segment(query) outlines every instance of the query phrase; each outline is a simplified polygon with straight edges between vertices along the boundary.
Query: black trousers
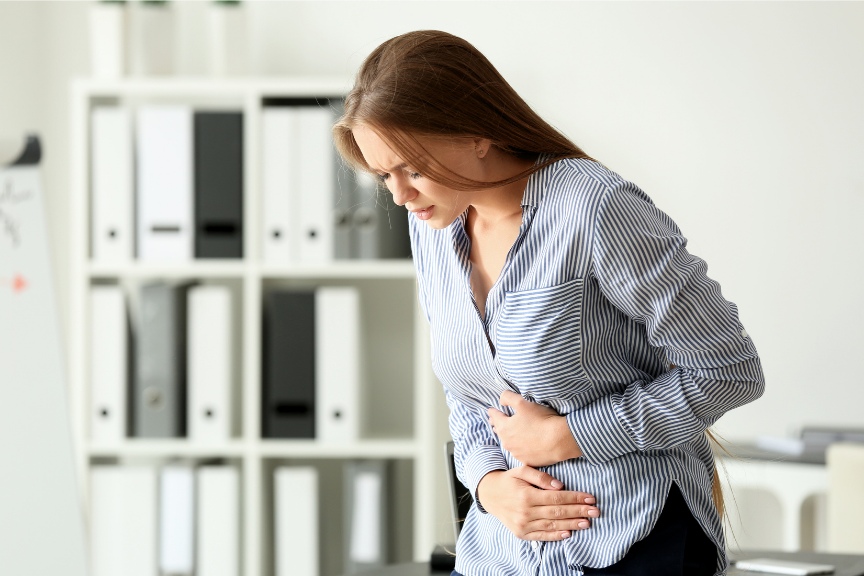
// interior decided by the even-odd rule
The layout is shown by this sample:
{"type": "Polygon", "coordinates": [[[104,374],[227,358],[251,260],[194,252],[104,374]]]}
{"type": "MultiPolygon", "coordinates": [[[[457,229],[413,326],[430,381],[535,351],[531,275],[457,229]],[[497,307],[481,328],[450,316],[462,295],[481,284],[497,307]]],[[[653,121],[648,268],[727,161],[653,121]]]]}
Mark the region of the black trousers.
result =
{"type": "MultiPolygon", "coordinates": [[[[623,559],[612,565],[604,568],[583,567],[585,575],[626,576],[712,576],[716,573],[717,559],[717,548],[704,532],[687,507],[686,503],[677,485],[673,483],[661,514],[652,530],[646,538],[633,544],[623,559]]],[[[455,571],[450,576],[463,576],[455,571]]]]}

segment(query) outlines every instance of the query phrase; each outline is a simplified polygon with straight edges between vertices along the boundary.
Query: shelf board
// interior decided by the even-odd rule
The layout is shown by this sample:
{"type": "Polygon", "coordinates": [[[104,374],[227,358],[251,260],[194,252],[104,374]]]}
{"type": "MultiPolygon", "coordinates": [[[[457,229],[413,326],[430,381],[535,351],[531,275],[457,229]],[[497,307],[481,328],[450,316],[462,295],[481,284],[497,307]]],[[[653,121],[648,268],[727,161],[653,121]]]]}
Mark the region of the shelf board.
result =
{"type": "Polygon", "coordinates": [[[415,458],[418,453],[417,443],[411,439],[370,439],[348,444],[325,443],[313,440],[263,440],[258,443],[258,452],[265,457],[304,458],[415,458]]]}
{"type": "Polygon", "coordinates": [[[170,278],[203,277],[243,277],[249,266],[241,260],[193,260],[184,262],[144,262],[134,261],[126,263],[116,263],[88,262],[88,273],[91,278],[108,277],[166,277],[170,278]]]}
{"type": "Polygon", "coordinates": [[[319,264],[292,264],[284,265],[267,263],[259,265],[239,260],[194,260],[183,262],[148,262],[134,261],[123,263],[88,262],[87,269],[90,278],[111,278],[115,277],[134,278],[160,277],[167,278],[205,278],[242,277],[248,273],[258,274],[267,279],[314,278],[360,278],[403,279],[410,280],[415,278],[415,271],[413,263],[410,259],[392,260],[359,260],[337,261],[319,264]]]}
{"type": "Polygon", "coordinates": [[[350,89],[352,78],[344,76],[252,77],[216,78],[202,76],[170,76],[160,78],[130,77],[114,79],[102,79],[86,77],[77,78],[72,81],[77,89],[92,96],[158,96],[179,97],[202,96],[240,96],[250,93],[260,94],[262,97],[287,95],[300,97],[344,94],[350,89]]]}
{"type": "Polygon", "coordinates": [[[282,265],[266,263],[260,266],[261,275],[265,278],[275,279],[284,278],[371,278],[412,279],[416,277],[412,259],[393,259],[391,260],[349,260],[335,261],[323,264],[298,264],[282,265]]]}
{"type": "Polygon", "coordinates": [[[195,443],[185,439],[130,439],[124,442],[113,444],[89,444],[88,449],[89,457],[126,457],[130,456],[167,457],[183,456],[188,457],[240,457],[246,455],[257,455],[274,458],[413,458],[419,453],[417,443],[411,439],[377,439],[363,440],[353,443],[326,443],[314,440],[264,440],[249,442],[236,440],[218,444],[195,443]]]}
{"type": "Polygon", "coordinates": [[[91,444],[88,448],[88,453],[92,457],[150,456],[155,457],[185,456],[196,457],[237,457],[242,456],[249,451],[244,443],[238,440],[217,444],[209,444],[192,442],[185,439],[166,439],[162,440],[152,439],[131,439],[122,443],[114,444],[91,444]]]}

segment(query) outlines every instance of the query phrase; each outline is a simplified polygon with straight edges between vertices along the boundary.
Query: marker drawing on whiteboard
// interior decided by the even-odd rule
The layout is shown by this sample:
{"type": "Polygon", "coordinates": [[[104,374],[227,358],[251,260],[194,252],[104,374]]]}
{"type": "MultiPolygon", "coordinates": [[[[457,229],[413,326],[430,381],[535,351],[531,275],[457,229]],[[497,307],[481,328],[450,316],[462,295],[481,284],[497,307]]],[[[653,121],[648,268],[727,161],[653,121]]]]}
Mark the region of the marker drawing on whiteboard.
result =
{"type": "Polygon", "coordinates": [[[22,276],[20,274],[16,274],[12,279],[4,278],[0,277],[0,285],[8,285],[12,287],[13,292],[21,292],[28,287],[28,283],[26,279],[22,276]]]}
{"type": "Polygon", "coordinates": [[[7,179],[4,183],[2,190],[0,190],[0,230],[11,240],[13,247],[17,248],[21,242],[20,227],[20,222],[12,216],[9,207],[31,199],[32,195],[32,191],[19,191],[17,192],[13,190],[13,183],[11,179],[7,179]]]}

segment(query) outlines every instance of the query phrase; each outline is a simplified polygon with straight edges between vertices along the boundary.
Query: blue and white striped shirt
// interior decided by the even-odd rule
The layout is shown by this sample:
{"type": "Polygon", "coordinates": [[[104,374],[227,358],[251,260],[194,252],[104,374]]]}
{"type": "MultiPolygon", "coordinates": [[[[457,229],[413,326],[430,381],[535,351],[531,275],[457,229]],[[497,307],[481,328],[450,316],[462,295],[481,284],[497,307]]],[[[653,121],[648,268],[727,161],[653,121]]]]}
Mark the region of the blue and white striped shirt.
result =
{"type": "Polygon", "coordinates": [[[601,513],[588,530],[573,530],[569,539],[551,542],[522,541],[475,502],[466,518],[457,545],[457,571],[467,576],[581,576],[583,566],[604,567],[621,560],[633,543],[647,536],[660,514],[672,481],[677,483],[693,515],[718,548],[717,573],[726,571],[725,540],[711,492],[714,462],[705,430],[727,411],[760,397],[765,382],[756,349],[738,318],[736,306],[722,297],[719,285],[706,276],[706,262],[686,252],[686,240],[676,225],[640,188],[591,160],[566,158],[530,176],[522,200],[522,226],[497,280],[487,296],[485,323],[476,308],[470,286],[470,241],[465,231],[466,212],[445,229],[435,230],[409,215],[421,306],[430,324],[433,367],[445,390],[458,477],[475,496],[478,483],[486,473],[522,465],[500,446],[486,416],[490,405],[512,416],[512,409],[497,405],[502,390],[512,390],[563,415],[584,456],[540,468],[564,483],[564,489],[594,494],[601,513]]]}

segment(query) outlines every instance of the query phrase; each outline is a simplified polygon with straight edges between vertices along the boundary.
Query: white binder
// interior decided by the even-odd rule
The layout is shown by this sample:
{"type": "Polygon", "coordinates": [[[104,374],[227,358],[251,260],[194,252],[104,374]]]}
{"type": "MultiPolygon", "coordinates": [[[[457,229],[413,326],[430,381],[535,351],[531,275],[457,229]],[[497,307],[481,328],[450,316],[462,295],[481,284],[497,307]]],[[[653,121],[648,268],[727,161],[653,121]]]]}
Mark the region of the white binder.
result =
{"type": "Polygon", "coordinates": [[[334,196],[333,165],[335,161],[331,130],[334,119],[330,108],[299,107],[297,121],[299,140],[298,146],[299,172],[293,194],[299,207],[300,222],[297,231],[300,261],[313,263],[328,262],[334,260],[334,196]]]}
{"type": "Polygon", "coordinates": [[[296,240],[297,214],[297,204],[292,195],[297,177],[298,164],[297,147],[297,116],[296,107],[265,107],[262,112],[262,157],[263,189],[262,216],[263,226],[262,251],[264,261],[272,263],[285,264],[298,259],[296,240]]]}
{"type": "Polygon", "coordinates": [[[167,466],[161,470],[160,478],[159,557],[159,566],[163,573],[174,574],[192,574],[194,570],[194,481],[193,468],[186,466],[167,466]]]}
{"type": "Polygon", "coordinates": [[[276,576],[319,576],[318,474],[317,469],[312,467],[280,467],[275,470],[275,552],[276,576]]]}
{"type": "Polygon", "coordinates": [[[197,488],[198,492],[197,511],[196,576],[239,576],[239,476],[237,468],[230,466],[204,466],[197,470],[197,488]]]}
{"type": "Polygon", "coordinates": [[[90,297],[90,331],[91,419],[91,438],[94,442],[105,443],[118,443],[126,437],[127,429],[127,392],[129,384],[128,375],[128,332],[127,315],[123,291],[120,286],[92,286],[90,297]]]}
{"type": "Polygon", "coordinates": [[[191,107],[178,105],[166,106],[141,106],[137,112],[137,160],[138,255],[141,260],[188,260],[193,258],[194,235],[193,223],[193,115],[191,107]]]}
{"type": "Polygon", "coordinates": [[[131,260],[134,256],[133,179],[132,125],[130,111],[122,107],[95,107],[91,114],[91,137],[92,255],[94,261],[107,262],[121,262],[131,260]]]}
{"type": "Polygon", "coordinates": [[[93,466],[90,470],[91,480],[90,519],[91,569],[92,576],[154,576],[157,572],[157,544],[156,539],[157,525],[157,476],[155,467],[143,466],[130,467],[112,466],[93,466]]]}
{"type": "Polygon", "coordinates": [[[315,295],[315,332],[316,438],[323,442],[350,443],[359,439],[361,428],[360,392],[362,382],[362,371],[360,301],[359,291],[353,287],[319,287],[315,295]]]}
{"type": "Polygon", "coordinates": [[[388,462],[383,460],[346,462],[344,478],[346,502],[346,560],[345,573],[351,574],[386,565],[388,552],[387,541],[387,507],[386,496],[389,491],[387,487],[387,478],[388,462]]]}
{"type": "Polygon", "coordinates": [[[193,441],[216,442],[229,439],[232,429],[232,414],[231,397],[233,369],[231,291],[225,286],[201,285],[190,288],[188,295],[187,354],[188,386],[188,436],[193,441]]]}

